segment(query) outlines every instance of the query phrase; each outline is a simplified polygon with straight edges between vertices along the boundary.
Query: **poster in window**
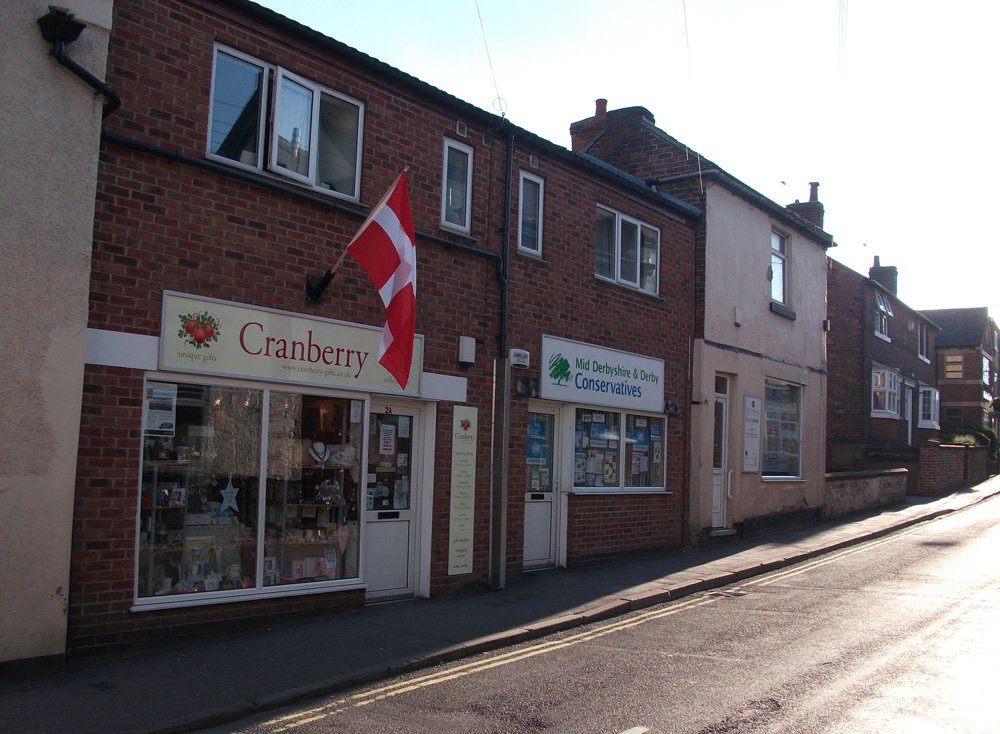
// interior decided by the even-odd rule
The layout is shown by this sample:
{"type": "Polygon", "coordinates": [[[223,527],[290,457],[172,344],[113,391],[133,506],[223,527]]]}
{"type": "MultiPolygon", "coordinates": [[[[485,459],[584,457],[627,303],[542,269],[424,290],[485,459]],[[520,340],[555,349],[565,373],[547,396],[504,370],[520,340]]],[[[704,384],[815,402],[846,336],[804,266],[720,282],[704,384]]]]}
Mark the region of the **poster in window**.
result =
{"type": "Polygon", "coordinates": [[[172,384],[151,382],[146,385],[145,399],[143,403],[145,431],[146,435],[170,437],[174,436],[176,421],[177,384],[172,384]]]}
{"type": "Polygon", "coordinates": [[[542,439],[529,437],[527,441],[526,454],[526,463],[529,465],[543,465],[547,464],[547,458],[548,448],[546,442],[542,439]]]}
{"type": "Polygon", "coordinates": [[[638,420],[637,423],[637,427],[632,430],[633,450],[637,452],[648,452],[649,442],[649,435],[646,428],[642,427],[638,427],[638,420]]]}
{"type": "Polygon", "coordinates": [[[379,429],[379,454],[382,456],[391,456],[395,454],[396,434],[396,426],[388,423],[383,423],[379,429]]]}

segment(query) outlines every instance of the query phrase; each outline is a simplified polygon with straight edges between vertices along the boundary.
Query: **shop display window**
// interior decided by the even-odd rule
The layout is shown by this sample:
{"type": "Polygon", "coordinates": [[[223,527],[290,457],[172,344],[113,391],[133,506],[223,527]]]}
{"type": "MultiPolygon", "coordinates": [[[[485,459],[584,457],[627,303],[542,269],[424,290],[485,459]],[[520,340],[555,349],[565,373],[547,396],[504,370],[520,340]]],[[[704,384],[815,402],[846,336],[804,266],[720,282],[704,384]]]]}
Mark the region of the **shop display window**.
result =
{"type": "Polygon", "coordinates": [[[270,398],[266,511],[264,549],[263,586],[271,586],[357,577],[360,535],[357,498],[362,444],[361,401],[272,391],[270,398]]]}
{"type": "Polygon", "coordinates": [[[357,498],[363,435],[364,402],[360,400],[236,387],[151,381],[146,384],[143,406],[143,441],[138,540],[137,595],[139,599],[225,592],[357,578],[360,542],[357,498]]]}
{"type": "Polygon", "coordinates": [[[575,420],[574,455],[574,486],[576,490],[599,489],[603,491],[632,491],[642,489],[664,489],[666,459],[665,452],[665,419],[661,417],[629,414],[606,410],[577,409],[575,420]]]}
{"type": "Polygon", "coordinates": [[[262,391],[213,386],[148,382],[145,390],[138,566],[138,595],[142,597],[209,592],[252,587],[257,583],[255,558],[261,435],[262,391]]]}

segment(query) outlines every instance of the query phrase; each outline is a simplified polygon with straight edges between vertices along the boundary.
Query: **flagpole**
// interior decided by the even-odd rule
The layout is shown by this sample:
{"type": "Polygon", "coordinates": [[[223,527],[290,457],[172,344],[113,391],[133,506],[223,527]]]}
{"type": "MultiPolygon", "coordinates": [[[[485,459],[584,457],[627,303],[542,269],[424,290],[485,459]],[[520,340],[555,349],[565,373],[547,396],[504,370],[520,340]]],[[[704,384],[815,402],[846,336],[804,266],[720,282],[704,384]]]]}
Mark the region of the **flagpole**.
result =
{"type": "MultiPolygon", "coordinates": [[[[332,268],[328,269],[318,281],[314,276],[307,276],[307,295],[314,303],[318,303],[322,295],[347,256],[350,246],[358,236],[357,233],[343,250],[332,268]]],[[[401,178],[409,169],[409,164],[405,164],[403,171],[397,177],[377,204],[372,208],[371,212],[357,232],[362,232],[374,215],[390,196],[401,178]]]]}

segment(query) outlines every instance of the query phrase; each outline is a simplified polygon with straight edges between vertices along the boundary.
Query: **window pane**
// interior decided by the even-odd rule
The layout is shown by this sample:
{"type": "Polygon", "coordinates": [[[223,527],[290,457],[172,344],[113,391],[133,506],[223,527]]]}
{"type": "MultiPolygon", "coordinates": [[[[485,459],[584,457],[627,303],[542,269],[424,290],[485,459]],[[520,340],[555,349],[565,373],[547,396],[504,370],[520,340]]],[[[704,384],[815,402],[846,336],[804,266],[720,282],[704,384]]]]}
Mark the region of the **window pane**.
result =
{"type": "Polygon", "coordinates": [[[350,401],[345,399],[273,392],[270,401],[263,586],[357,577],[360,536],[358,520],[357,491],[360,468],[359,460],[363,437],[361,423],[350,423],[350,401]]]}
{"type": "Polygon", "coordinates": [[[259,67],[220,51],[216,60],[209,152],[251,166],[260,166],[258,152],[262,93],[264,70],[259,67]]]}
{"type": "Polygon", "coordinates": [[[317,185],[350,196],[356,196],[358,142],[360,119],[360,109],[356,105],[328,94],[321,94],[317,148],[317,185]]]}
{"type": "Polygon", "coordinates": [[[640,288],[646,291],[654,293],[658,292],[658,232],[654,229],[643,226],[641,232],[640,277],[640,288]]]}
{"type": "Polygon", "coordinates": [[[664,419],[651,417],[626,415],[626,451],[625,455],[626,469],[625,487],[653,487],[660,488],[664,487],[665,465],[664,442],[664,419]]]}
{"type": "Polygon", "coordinates": [[[526,492],[551,492],[553,488],[553,434],[554,416],[547,414],[529,413],[528,420],[528,432],[526,444],[526,492]]]}
{"type": "Polygon", "coordinates": [[[465,228],[469,226],[467,209],[469,156],[465,151],[449,146],[447,148],[445,202],[445,221],[452,224],[465,228]]]}
{"type": "Polygon", "coordinates": [[[609,278],[615,278],[615,214],[606,210],[598,209],[596,227],[596,273],[601,276],[609,278]]]}
{"type": "Polygon", "coordinates": [[[772,252],[771,263],[772,280],[771,281],[771,299],[776,302],[781,303],[785,303],[785,261],[783,257],[776,253],[772,252]]]}
{"type": "Polygon", "coordinates": [[[577,409],[576,414],[575,440],[574,485],[580,487],[620,487],[619,468],[620,415],[615,412],[577,409]]]}
{"type": "Polygon", "coordinates": [[[277,165],[305,177],[309,174],[313,93],[310,89],[288,78],[282,78],[279,102],[276,118],[277,150],[277,165]]]}
{"type": "Polygon", "coordinates": [[[638,284],[638,226],[630,222],[621,221],[620,248],[621,252],[620,271],[620,277],[623,282],[638,284]]]}
{"type": "Polygon", "coordinates": [[[172,383],[148,382],[145,390],[141,497],[139,539],[138,596],[143,597],[207,592],[253,587],[256,583],[256,548],[261,430],[262,391],[255,390],[172,383]]]}
{"type": "Polygon", "coordinates": [[[798,477],[800,473],[800,387],[767,380],[765,390],[765,450],[763,476],[783,476],[798,477]]]}
{"type": "Polygon", "coordinates": [[[540,214],[540,185],[535,181],[522,177],[521,184],[520,217],[519,244],[521,248],[536,251],[540,251],[540,234],[539,230],[540,214]]]}

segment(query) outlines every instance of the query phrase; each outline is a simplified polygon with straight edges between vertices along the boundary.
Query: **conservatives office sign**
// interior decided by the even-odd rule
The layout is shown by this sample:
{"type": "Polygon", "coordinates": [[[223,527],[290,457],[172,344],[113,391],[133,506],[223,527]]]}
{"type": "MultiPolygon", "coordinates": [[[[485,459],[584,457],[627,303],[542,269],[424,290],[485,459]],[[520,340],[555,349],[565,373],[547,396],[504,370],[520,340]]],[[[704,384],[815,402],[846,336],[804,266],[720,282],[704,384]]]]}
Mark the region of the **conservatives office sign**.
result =
{"type": "Polygon", "coordinates": [[[619,408],[631,408],[660,413],[663,409],[664,383],[664,364],[662,360],[549,336],[543,336],[541,362],[540,397],[565,402],[602,405],[619,408]]]}

